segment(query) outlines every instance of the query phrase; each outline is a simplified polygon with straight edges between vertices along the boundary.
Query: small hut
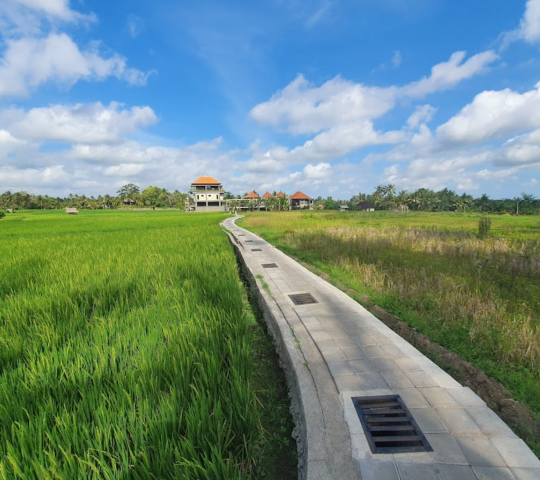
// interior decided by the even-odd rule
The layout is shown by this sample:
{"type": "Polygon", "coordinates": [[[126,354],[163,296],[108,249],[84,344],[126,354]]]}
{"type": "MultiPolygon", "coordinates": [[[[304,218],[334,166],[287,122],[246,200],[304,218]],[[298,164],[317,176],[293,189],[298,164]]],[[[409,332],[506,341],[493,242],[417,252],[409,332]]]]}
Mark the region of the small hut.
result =
{"type": "Polygon", "coordinates": [[[75,208],[66,207],[66,213],[71,214],[69,215],[74,215],[78,214],[78,210],[79,209],[75,208]]]}

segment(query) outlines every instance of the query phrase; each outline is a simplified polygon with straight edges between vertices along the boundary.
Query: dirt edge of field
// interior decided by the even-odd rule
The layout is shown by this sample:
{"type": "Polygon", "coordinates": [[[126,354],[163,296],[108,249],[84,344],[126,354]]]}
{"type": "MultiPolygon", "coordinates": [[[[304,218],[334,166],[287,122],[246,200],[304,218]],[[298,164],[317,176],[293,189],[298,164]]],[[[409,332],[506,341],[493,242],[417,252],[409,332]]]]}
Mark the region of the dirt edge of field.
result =
{"type": "Polygon", "coordinates": [[[368,296],[360,295],[323,271],[312,265],[293,257],[300,264],[349,295],[358,298],[361,304],[386,325],[450,374],[463,385],[471,389],[519,436],[528,435],[528,439],[536,443],[540,442],[540,422],[526,405],[512,398],[512,394],[500,383],[486,375],[483,371],[464,360],[457,354],[448,350],[432,341],[425,335],[421,333],[381,307],[374,304],[368,296]]]}

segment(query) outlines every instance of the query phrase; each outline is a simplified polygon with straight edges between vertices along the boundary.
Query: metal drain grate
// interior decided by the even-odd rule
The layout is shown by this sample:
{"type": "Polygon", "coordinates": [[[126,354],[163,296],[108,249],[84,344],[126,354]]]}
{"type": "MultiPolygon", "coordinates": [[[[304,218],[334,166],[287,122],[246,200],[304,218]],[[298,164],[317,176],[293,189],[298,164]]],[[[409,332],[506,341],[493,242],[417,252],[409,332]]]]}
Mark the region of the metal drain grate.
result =
{"type": "Polygon", "coordinates": [[[245,243],[251,243],[254,241],[252,240],[245,240],[245,243]]]}
{"type": "Polygon", "coordinates": [[[301,294],[293,294],[289,295],[289,296],[295,305],[301,305],[318,303],[318,301],[309,293],[303,293],[301,294]]]}
{"type": "Polygon", "coordinates": [[[389,396],[352,397],[352,400],[363,427],[372,452],[384,454],[434,451],[398,394],[389,396]]]}
{"type": "Polygon", "coordinates": [[[238,234],[238,236],[245,236],[245,234],[238,234]]]}
{"type": "Polygon", "coordinates": [[[262,249],[251,249],[251,251],[258,252],[262,251],[262,249]]]}
{"type": "Polygon", "coordinates": [[[261,264],[262,267],[266,269],[267,268],[279,268],[277,264],[273,263],[268,263],[270,264],[261,264]]]}

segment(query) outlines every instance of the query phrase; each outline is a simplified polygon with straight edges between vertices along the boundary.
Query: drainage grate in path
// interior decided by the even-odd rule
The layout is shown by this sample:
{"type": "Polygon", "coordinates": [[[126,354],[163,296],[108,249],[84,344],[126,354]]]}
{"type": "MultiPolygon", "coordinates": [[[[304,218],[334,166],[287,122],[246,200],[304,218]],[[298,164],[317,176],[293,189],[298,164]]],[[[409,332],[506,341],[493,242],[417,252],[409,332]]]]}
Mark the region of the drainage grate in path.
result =
{"type": "Polygon", "coordinates": [[[318,301],[309,293],[303,293],[301,294],[293,294],[289,295],[289,296],[295,305],[301,305],[318,303],[318,301]]]}
{"type": "Polygon", "coordinates": [[[245,234],[238,234],[238,236],[245,236],[245,234]]]}
{"type": "Polygon", "coordinates": [[[250,243],[251,242],[252,244],[253,240],[245,240],[245,243],[250,243]]]}
{"type": "Polygon", "coordinates": [[[352,400],[363,427],[372,452],[385,454],[434,451],[398,394],[389,396],[352,397],[352,400]]]}
{"type": "Polygon", "coordinates": [[[267,264],[262,264],[260,265],[264,268],[279,268],[277,264],[273,263],[269,263],[267,264]]]}
{"type": "Polygon", "coordinates": [[[255,252],[259,252],[263,250],[261,249],[251,249],[251,251],[255,252]]]}

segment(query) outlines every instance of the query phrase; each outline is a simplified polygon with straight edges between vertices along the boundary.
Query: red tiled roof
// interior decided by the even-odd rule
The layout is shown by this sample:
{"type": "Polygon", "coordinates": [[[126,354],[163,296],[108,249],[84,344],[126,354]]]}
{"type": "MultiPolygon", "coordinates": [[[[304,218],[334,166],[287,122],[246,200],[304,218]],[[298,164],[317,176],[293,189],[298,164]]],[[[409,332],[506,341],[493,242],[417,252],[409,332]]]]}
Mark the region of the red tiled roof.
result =
{"type": "Polygon", "coordinates": [[[265,192],[267,193],[263,194],[262,198],[267,199],[272,198],[272,196],[269,192],[265,192]]]}
{"type": "Polygon", "coordinates": [[[208,176],[201,176],[191,184],[194,185],[221,185],[221,182],[218,181],[212,177],[208,176]]]}
{"type": "Polygon", "coordinates": [[[276,198],[280,198],[285,197],[285,195],[281,190],[277,195],[276,193],[276,198]]]}
{"type": "Polygon", "coordinates": [[[302,192],[299,191],[297,192],[291,196],[290,197],[291,200],[311,200],[311,197],[308,196],[302,192]]]}
{"type": "Polygon", "coordinates": [[[247,195],[246,196],[245,198],[248,199],[256,199],[260,197],[253,191],[251,192],[247,195]]]}

